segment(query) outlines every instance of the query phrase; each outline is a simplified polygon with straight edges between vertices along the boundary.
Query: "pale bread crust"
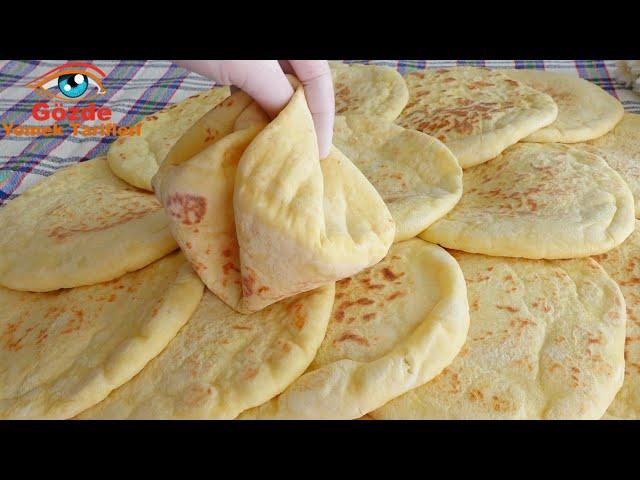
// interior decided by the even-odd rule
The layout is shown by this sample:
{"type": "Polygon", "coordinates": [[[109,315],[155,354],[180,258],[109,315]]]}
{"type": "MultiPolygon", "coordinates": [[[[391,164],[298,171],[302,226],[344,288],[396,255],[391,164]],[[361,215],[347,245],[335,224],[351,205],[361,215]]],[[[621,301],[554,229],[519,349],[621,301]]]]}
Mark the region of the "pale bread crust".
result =
{"type": "Polygon", "coordinates": [[[362,115],[371,116],[390,121],[395,120],[404,108],[409,98],[407,87],[401,75],[393,68],[375,65],[348,65],[337,62],[331,62],[330,66],[334,85],[335,105],[335,115],[362,115]]]}
{"type": "Polygon", "coordinates": [[[109,165],[113,172],[124,181],[136,187],[147,190],[152,191],[151,180],[169,151],[179,138],[202,116],[231,94],[228,86],[214,88],[192,96],[144,118],[136,126],[141,124],[142,135],[122,137],[111,144],[107,154],[109,165]]]}
{"type": "Polygon", "coordinates": [[[387,257],[380,264],[336,284],[336,299],[327,333],[309,370],[272,401],[242,414],[240,419],[355,419],[433,378],[455,358],[464,342],[469,324],[469,314],[464,278],[456,262],[444,249],[418,239],[393,244],[387,257]]]}
{"type": "Polygon", "coordinates": [[[634,203],[632,194],[625,182],[603,159],[582,149],[561,144],[521,143],[506,150],[502,155],[488,162],[465,171],[463,179],[463,196],[454,209],[420,235],[424,239],[449,248],[488,255],[513,257],[557,259],[582,257],[605,252],[622,243],[634,229],[634,203]]]}
{"type": "Polygon", "coordinates": [[[112,174],[104,156],[65,168],[46,178],[0,209],[0,285],[13,289],[39,292],[94,284],[111,280],[129,272],[140,269],[176,249],[177,245],[169,229],[169,221],[157,199],[151,194],[132,187],[112,174]]]}
{"type": "Polygon", "coordinates": [[[17,292],[0,287],[0,418],[25,419],[43,418],[50,419],[70,418],[104,399],[113,390],[132,378],[169,343],[195,310],[202,296],[203,286],[181,253],[174,253],[142,269],[106,283],[48,293],[17,292]]]}
{"type": "Polygon", "coordinates": [[[618,286],[595,261],[589,258],[557,261],[539,261],[493,257],[451,251],[460,265],[467,283],[471,320],[467,340],[460,354],[441,374],[430,382],[394,400],[370,415],[377,419],[600,419],[622,385],[624,374],[625,302],[618,286]]]}
{"type": "Polygon", "coordinates": [[[557,117],[557,106],[551,97],[508,77],[502,73],[483,68],[467,67],[446,69],[415,71],[404,75],[409,91],[409,102],[396,122],[403,127],[414,129],[434,136],[447,145],[457,158],[463,169],[488,161],[497,156],[504,150],[539,129],[551,124],[557,117]]]}
{"type": "Polygon", "coordinates": [[[636,220],[635,232],[620,246],[604,254],[594,257],[611,277],[618,283],[626,302],[627,316],[625,347],[625,360],[626,364],[624,384],[607,411],[608,415],[622,419],[640,419],[640,221],[636,220]]]}
{"type": "Polygon", "coordinates": [[[624,109],[622,105],[617,99],[595,84],[579,77],[555,72],[536,70],[512,69],[501,71],[510,77],[551,96],[558,106],[558,116],[553,123],[527,136],[523,141],[548,143],[549,142],[572,143],[585,141],[600,137],[610,131],[621,119],[624,113],[624,109]]]}
{"type": "Polygon", "coordinates": [[[129,382],[113,392],[102,402],[78,417],[84,419],[232,419],[242,411],[260,404],[278,394],[303,373],[313,358],[324,336],[334,298],[334,286],[330,285],[282,301],[251,315],[242,315],[231,309],[210,292],[206,292],[201,303],[189,321],[163,351],[129,382]]]}
{"type": "Polygon", "coordinates": [[[585,143],[579,143],[574,146],[584,148],[589,151],[600,155],[613,169],[617,171],[632,191],[635,202],[636,218],[640,218],[640,114],[625,113],[622,119],[613,130],[603,136],[585,143]]]}
{"type": "Polygon", "coordinates": [[[394,243],[413,238],[451,210],[462,196],[462,171],[455,157],[447,147],[435,138],[419,132],[405,129],[376,117],[354,116],[337,116],[335,120],[333,142],[354,164],[374,186],[385,202],[396,224],[394,243]]]}

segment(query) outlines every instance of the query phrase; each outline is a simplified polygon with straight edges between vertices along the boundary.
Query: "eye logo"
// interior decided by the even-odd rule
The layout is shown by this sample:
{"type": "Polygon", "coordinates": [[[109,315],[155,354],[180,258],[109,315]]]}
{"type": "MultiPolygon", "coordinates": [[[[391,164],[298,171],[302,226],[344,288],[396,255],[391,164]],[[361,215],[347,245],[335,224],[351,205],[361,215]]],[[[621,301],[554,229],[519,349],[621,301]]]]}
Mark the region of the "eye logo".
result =
{"type": "Polygon", "coordinates": [[[45,98],[60,101],[73,102],[86,101],[105,94],[106,90],[102,84],[102,80],[106,75],[101,69],[88,63],[76,62],[70,62],[50,70],[26,85],[31,88],[39,95],[45,98]]]}

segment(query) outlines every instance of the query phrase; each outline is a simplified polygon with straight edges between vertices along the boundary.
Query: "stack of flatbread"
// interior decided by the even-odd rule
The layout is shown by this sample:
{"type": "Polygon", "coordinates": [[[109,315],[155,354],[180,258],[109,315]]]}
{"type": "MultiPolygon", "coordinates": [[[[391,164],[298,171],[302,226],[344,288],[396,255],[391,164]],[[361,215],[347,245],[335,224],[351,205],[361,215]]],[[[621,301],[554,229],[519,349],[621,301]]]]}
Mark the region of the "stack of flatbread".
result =
{"type": "Polygon", "coordinates": [[[332,64],[337,115],[331,152],[321,159],[303,87],[292,77],[295,94],[276,118],[270,118],[246,93],[218,87],[143,119],[141,136],[117,140],[105,155],[61,170],[0,208],[0,418],[161,419],[554,419],[640,418],[640,220],[640,116],[626,113],[615,98],[586,80],[549,72],[465,67],[400,73],[384,66],[332,64]]]}

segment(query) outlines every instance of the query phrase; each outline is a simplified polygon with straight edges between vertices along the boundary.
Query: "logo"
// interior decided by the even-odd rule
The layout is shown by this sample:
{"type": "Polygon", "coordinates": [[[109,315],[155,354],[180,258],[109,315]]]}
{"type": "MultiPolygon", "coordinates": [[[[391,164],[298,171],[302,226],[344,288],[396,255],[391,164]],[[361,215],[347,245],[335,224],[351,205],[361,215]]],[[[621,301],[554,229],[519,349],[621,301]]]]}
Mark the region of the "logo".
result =
{"type": "Polygon", "coordinates": [[[50,70],[24,85],[46,100],[35,103],[31,110],[31,118],[40,124],[34,125],[19,125],[3,122],[2,127],[6,136],[64,136],[68,132],[75,137],[116,137],[141,135],[141,123],[131,127],[121,126],[111,122],[112,112],[108,106],[99,106],[91,101],[105,95],[107,91],[102,83],[106,73],[98,67],[89,63],[79,62],[69,62],[50,70]],[[64,103],[71,104],[65,107],[64,103]],[[53,123],[41,124],[53,121],[53,123]]]}
{"type": "Polygon", "coordinates": [[[101,69],[88,63],[76,62],[70,62],[50,70],[44,74],[26,84],[26,85],[34,90],[37,94],[46,99],[68,102],[88,101],[106,93],[102,80],[106,75],[101,69]]]}

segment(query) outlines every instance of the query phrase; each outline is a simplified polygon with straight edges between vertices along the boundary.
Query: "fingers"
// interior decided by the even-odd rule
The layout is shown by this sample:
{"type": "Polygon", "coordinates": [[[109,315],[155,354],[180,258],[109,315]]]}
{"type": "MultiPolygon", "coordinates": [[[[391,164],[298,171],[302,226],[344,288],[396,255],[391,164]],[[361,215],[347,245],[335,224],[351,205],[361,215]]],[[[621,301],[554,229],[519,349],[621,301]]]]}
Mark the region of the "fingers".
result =
{"type": "Polygon", "coordinates": [[[277,60],[223,60],[219,61],[203,60],[189,60],[175,62],[180,65],[204,76],[213,79],[216,83],[224,85],[233,85],[241,89],[253,98],[265,111],[271,118],[275,117],[286,105],[293,94],[293,90],[277,60]]]}
{"type": "Polygon", "coordinates": [[[317,136],[319,149],[321,158],[327,157],[331,146],[335,111],[335,104],[332,77],[328,62],[323,60],[290,60],[289,64],[304,87],[307,102],[312,115],[317,136]]]}
{"type": "Polygon", "coordinates": [[[312,115],[317,136],[320,157],[324,158],[328,155],[332,140],[335,109],[333,85],[330,68],[326,60],[293,60],[280,62],[273,60],[188,60],[175,62],[181,66],[214,80],[217,84],[237,86],[248,94],[273,118],[285,107],[293,94],[293,90],[284,72],[295,74],[303,85],[308,105],[312,115]]]}

